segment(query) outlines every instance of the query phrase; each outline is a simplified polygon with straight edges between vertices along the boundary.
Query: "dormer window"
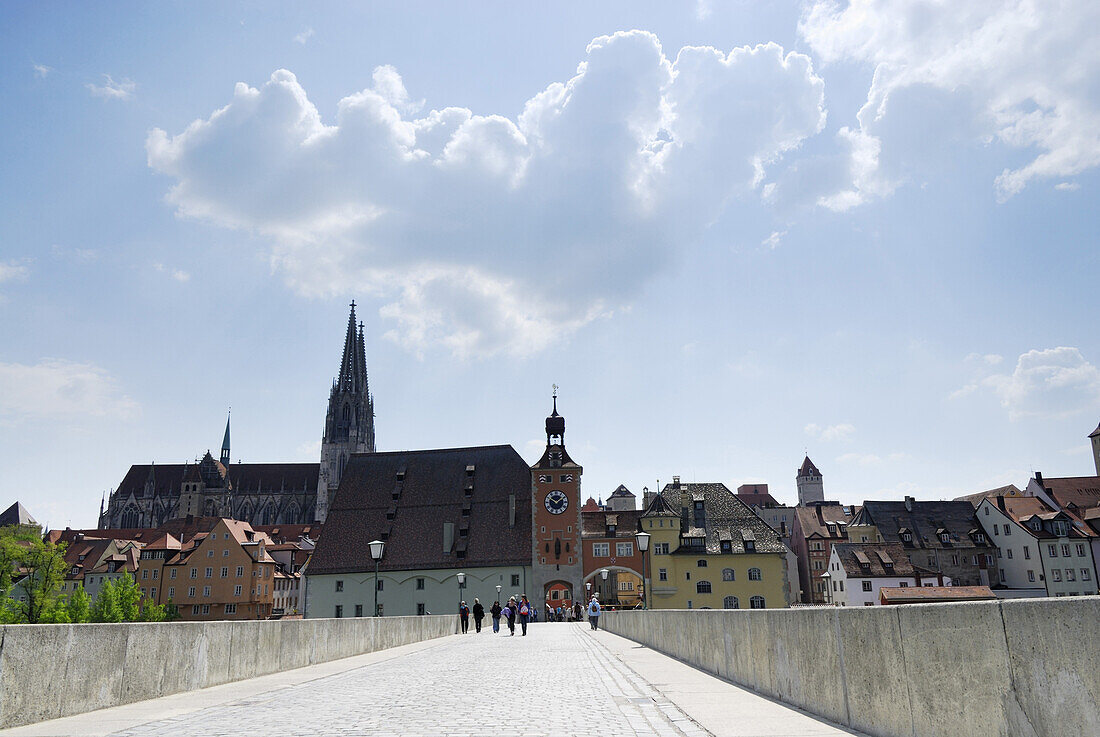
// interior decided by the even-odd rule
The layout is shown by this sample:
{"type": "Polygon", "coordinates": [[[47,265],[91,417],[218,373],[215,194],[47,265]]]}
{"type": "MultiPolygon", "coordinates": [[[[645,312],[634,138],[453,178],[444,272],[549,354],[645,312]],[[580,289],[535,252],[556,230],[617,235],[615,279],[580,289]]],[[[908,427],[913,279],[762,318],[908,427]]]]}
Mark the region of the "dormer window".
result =
{"type": "Polygon", "coordinates": [[[720,541],[720,549],[722,553],[732,553],[732,548],[731,541],[727,540],[720,541]]]}
{"type": "Polygon", "coordinates": [[[755,552],[755,540],[744,540],[745,552],[755,552]]]}
{"type": "Polygon", "coordinates": [[[912,537],[911,533],[907,532],[902,532],[900,535],[902,541],[906,543],[912,542],[912,537]]]}
{"type": "Polygon", "coordinates": [[[945,544],[949,542],[949,533],[945,532],[944,532],[940,534],[940,538],[941,542],[945,544]]]}
{"type": "Polygon", "coordinates": [[[975,537],[975,541],[980,544],[984,544],[985,542],[985,538],[984,534],[980,533],[976,533],[974,537],[975,537]]]}
{"type": "Polygon", "coordinates": [[[1051,523],[1052,530],[1053,534],[1059,537],[1064,537],[1068,536],[1068,524],[1064,521],[1058,520],[1051,523]]]}

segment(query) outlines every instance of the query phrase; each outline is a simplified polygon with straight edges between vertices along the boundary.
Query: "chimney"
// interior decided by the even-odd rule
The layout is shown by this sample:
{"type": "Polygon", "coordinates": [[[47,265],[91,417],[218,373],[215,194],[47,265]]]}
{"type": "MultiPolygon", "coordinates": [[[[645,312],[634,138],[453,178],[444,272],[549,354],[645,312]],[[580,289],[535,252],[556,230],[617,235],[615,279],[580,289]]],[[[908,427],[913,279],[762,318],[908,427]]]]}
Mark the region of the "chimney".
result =
{"type": "Polygon", "coordinates": [[[673,488],[679,489],[680,487],[680,478],[678,475],[674,475],[672,484],[673,488]]]}
{"type": "Polygon", "coordinates": [[[915,500],[913,496],[904,496],[905,503],[905,507],[908,512],[912,512],[913,508],[913,504],[915,500]]]}
{"type": "Polygon", "coordinates": [[[1034,474],[1036,482],[1042,487],[1043,485],[1043,478],[1041,472],[1037,471],[1034,474]]]}
{"type": "Polygon", "coordinates": [[[452,549],[454,541],[454,523],[446,522],[443,525],[443,538],[442,542],[443,552],[446,554],[450,553],[452,549]]]}
{"type": "Polygon", "coordinates": [[[85,537],[83,533],[77,532],[74,537],[74,541],[77,542],[83,541],[85,537]]]}

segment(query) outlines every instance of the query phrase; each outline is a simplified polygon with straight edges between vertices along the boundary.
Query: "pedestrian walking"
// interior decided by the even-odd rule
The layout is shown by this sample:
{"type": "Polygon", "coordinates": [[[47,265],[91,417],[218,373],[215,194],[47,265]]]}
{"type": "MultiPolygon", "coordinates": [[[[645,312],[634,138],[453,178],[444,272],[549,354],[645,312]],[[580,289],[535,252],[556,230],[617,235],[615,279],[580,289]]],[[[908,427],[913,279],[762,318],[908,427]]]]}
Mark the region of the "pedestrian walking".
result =
{"type": "Polygon", "coordinates": [[[500,619],[502,611],[502,608],[498,600],[494,602],[490,609],[490,613],[493,621],[493,632],[498,634],[500,626],[500,619]]]}
{"type": "Polygon", "coordinates": [[[524,593],[519,604],[519,619],[522,630],[522,636],[526,636],[527,632],[527,628],[532,610],[530,603],[526,595],[524,593]]]}
{"type": "Polygon", "coordinates": [[[582,617],[582,606],[580,602],[576,601],[573,607],[573,617],[574,621],[581,621],[582,617]]]}
{"type": "Polygon", "coordinates": [[[459,611],[462,633],[466,634],[468,630],[470,610],[465,601],[460,601],[459,611]]]}
{"type": "Polygon", "coordinates": [[[517,614],[517,605],[514,598],[510,598],[507,605],[504,609],[502,613],[506,620],[510,632],[510,636],[514,636],[515,632],[515,625],[517,614]]]}
{"type": "Polygon", "coordinates": [[[475,632],[480,633],[485,612],[483,605],[480,603],[479,598],[475,597],[475,603],[472,611],[475,623],[475,632]]]}
{"type": "Polygon", "coordinates": [[[600,614],[600,605],[595,595],[593,595],[588,606],[588,613],[591,630],[598,630],[598,621],[600,614]]]}

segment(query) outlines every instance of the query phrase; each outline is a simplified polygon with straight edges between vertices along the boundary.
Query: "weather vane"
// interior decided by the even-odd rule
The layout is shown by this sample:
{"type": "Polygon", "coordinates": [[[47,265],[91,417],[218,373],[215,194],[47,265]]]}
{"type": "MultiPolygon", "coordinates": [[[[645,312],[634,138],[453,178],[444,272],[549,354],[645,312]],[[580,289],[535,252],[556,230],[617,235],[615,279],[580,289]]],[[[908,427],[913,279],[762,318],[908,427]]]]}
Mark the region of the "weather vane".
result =
{"type": "Polygon", "coordinates": [[[553,391],[553,396],[556,400],[557,392],[559,388],[559,387],[556,383],[552,385],[553,391]]]}

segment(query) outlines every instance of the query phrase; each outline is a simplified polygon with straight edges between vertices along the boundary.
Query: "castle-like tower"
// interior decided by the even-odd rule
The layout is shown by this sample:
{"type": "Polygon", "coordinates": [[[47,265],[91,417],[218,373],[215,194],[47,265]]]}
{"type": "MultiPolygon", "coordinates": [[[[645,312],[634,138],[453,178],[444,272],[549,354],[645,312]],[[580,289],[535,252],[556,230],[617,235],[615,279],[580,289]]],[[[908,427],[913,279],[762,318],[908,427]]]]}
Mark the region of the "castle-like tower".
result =
{"type": "Polygon", "coordinates": [[[375,452],[374,406],[368,383],[363,325],[356,323],[355,305],[352,301],[344,348],[339,373],[332,385],[322,441],[315,516],[318,521],[324,522],[344,470],[351,453],[375,452]]]}
{"type": "Polygon", "coordinates": [[[796,482],[799,502],[798,506],[805,506],[811,503],[824,501],[823,478],[821,473],[807,455],[796,476],[796,482]]]}

